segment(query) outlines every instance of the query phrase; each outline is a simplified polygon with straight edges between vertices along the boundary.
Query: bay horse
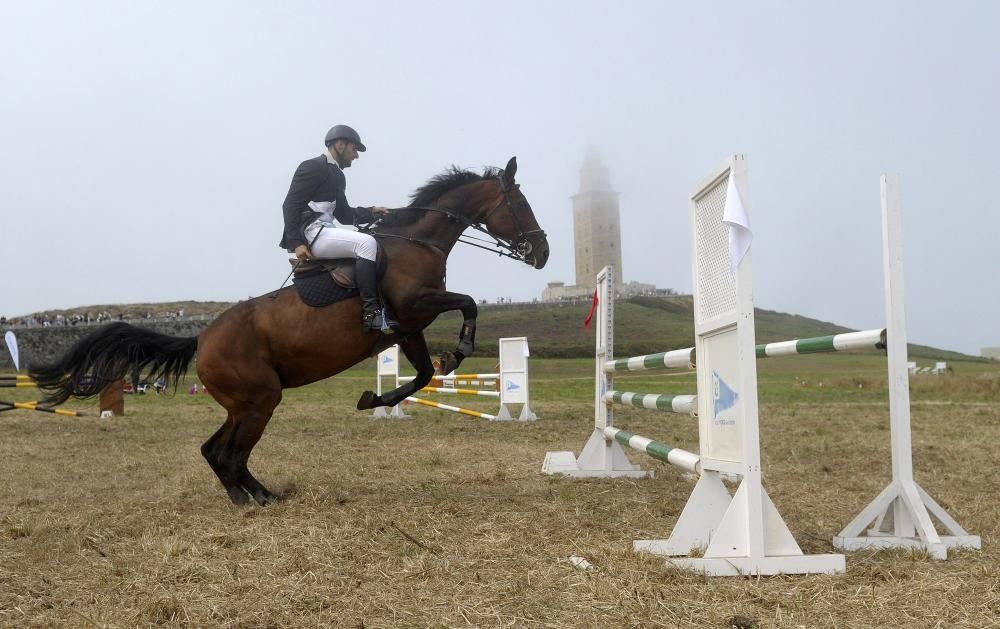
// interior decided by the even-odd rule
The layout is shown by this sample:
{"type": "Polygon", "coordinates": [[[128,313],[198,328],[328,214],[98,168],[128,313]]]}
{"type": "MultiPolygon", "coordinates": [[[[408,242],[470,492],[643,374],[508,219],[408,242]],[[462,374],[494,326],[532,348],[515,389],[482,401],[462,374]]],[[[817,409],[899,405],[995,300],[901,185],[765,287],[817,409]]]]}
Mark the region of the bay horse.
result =
{"type": "Polygon", "coordinates": [[[446,258],[468,227],[484,231],[494,238],[502,253],[541,270],[549,257],[547,238],[515,179],[516,158],[511,158],[504,169],[489,168],[481,175],[453,168],[435,177],[413,194],[409,206],[391,211],[369,232],[378,239],[387,263],[380,285],[383,301],[399,324],[393,335],[362,330],[360,298],[353,297],[322,308],[305,306],[292,286],[242,302],[225,311],[197,337],[173,337],[123,323],[113,323],[88,334],[53,363],[29,367],[29,373],[49,396],[45,403],[60,403],[71,397],[93,397],[111,382],[141,371],[170,379],[176,385],[197,352],[197,374],[212,396],[228,412],[224,423],[200,448],[234,504],[266,504],[279,500],[247,470],[248,459],[282,397],[282,390],[306,385],[332,376],[397,343],[417,372],[414,380],[380,396],[365,390],[357,404],[358,410],[395,405],[428,384],[435,372],[423,332],[441,312],[460,310],[464,317],[456,350],[441,354],[442,372],[452,372],[473,350],[478,309],[473,297],[445,290],[446,258]]]}

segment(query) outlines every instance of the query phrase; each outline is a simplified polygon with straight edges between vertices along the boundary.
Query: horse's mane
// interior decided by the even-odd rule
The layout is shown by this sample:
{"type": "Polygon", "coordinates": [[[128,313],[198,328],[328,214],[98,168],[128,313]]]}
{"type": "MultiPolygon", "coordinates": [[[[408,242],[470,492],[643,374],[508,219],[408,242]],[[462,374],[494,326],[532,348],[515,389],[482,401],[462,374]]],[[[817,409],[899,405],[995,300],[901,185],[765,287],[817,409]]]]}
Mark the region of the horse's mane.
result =
{"type": "Polygon", "coordinates": [[[416,190],[410,197],[410,207],[428,205],[453,189],[473,182],[496,177],[501,173],[500,169],[488,166],[481,175],[457,167],[453,165],[442,173],[431,178],[427,183],[416,190]]]}
{"type": "MultiPolygon", "coordinates": [[[[452,190],[470,183],[499,177],[503,170],[495,167],[486,167],[481,175],[453,165],[443,172],[429,179],[426,184],[416,189],[410,196],[409,208],[421,208],[429,205],[452,190]]],[[[384,216],[380,222],[380,226],[389,227],[395,227],[411,224],[423,215],[421,211],[394,211],[384,216]]]]}

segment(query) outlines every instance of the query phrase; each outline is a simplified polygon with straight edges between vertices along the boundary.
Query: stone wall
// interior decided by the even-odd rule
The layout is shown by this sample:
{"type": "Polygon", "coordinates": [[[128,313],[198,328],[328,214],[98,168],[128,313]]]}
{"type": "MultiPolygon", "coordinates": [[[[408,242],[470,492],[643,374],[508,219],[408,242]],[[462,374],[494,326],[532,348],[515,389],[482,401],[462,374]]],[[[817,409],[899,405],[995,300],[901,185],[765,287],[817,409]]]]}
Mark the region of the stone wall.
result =
{"type": "MultiPolygon", "coordinates": [[[[21,327],[13,328],[18,344],[21,372],[24,373],[26,366],[34,362],[47,362],[62,354],[81,338],[90,332],[100,328],[106,324],[82,324],[73,326],[36,327],[21,327]]],[[[185,337],[196,336],[211,323],[212,318],[201,317],[170,320],[163,319],[151,320],[134,320],[128,322],[134,325],[168,335],[185,337]]],[[[0,340],[0,370],[13,370],[14,366],[11,357],[4,344],[0,340]]]]}

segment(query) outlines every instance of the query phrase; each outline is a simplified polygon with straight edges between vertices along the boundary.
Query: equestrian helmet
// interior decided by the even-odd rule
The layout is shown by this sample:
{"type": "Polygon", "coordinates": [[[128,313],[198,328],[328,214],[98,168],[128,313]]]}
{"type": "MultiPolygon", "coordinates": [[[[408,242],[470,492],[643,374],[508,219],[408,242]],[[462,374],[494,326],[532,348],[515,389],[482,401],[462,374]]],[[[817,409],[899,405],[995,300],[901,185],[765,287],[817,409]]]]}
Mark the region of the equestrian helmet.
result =
{"type": "Polygon", "coordinates": [[[329,130],[325,137],[325,144],[328,146],[335,141],[339,139],[344,139],[355,143],[359,152],[366,152],[366,147],[362,142],[359,134],[352,127],[345,125],[336,125],[329,130]]]}

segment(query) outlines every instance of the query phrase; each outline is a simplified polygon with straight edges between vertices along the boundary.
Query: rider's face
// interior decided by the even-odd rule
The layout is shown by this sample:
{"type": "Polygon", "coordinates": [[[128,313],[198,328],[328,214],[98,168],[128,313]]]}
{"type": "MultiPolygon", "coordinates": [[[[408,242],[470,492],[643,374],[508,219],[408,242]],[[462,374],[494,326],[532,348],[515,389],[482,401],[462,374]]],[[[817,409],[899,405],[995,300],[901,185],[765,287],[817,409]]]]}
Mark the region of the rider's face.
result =
{"type": "Polygon", "coordinates": [[[337,140],[334,144],[334,157],[341,168],[349,168],[352,162],[360,156],[355,143],[345,140],[337,140]]]}

